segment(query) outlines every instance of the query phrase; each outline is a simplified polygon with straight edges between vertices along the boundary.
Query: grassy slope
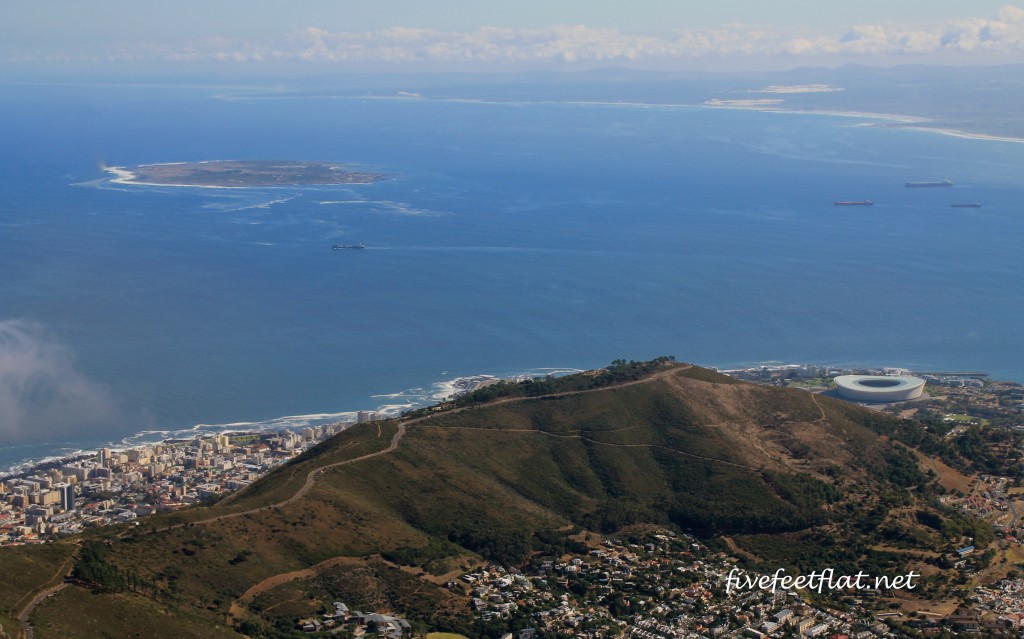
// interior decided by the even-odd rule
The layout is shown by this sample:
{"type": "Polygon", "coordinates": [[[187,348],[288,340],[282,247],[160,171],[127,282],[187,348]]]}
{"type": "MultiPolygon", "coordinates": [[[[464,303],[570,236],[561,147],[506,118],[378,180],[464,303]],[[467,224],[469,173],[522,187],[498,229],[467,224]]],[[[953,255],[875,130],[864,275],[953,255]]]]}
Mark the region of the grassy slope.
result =
{"type": "Polygon", "coordinates": [[[16,618],[22,606],[28,602],[36,591],[63,580],[62,568],[75,550],[74,544],[53,544],[0,548],[0,618],[0,624],[6,629],[17,628],[16,618]]]}
{"type": "MultiPolygon", "coordinates": [[[[340,504],[299,501],[293,505],[215,522],[164,529],[168,526],[267,505],[286,498],[300,488],[311,469],[386,448],[397,426],[383,423],[379,437],[376,424],[350,429],[269,476],[237,502],[175,514],[149,517],[137,529],[120,526],[91,530],[85,537],[110,544],[108,560],[126,573],[135,574],[143,584],[138,590],[143,596],[124,594],[85,599],[69,588],[52,598],[74,609],[110,603],[124,618],[166,615],[166,608],[192,609],[180,636],[203,636],[202,625],[221,630],[230,601],[254,583],[272,575],[301,568],[338,554],[361,555],[377,551],[381,540],[389,540],[388,523],[394,521],[393,515],[375,513],[373,507],[349,509],[340,504]],[[153,596],[165,604],[154,608],[153,596]]],[[[52,575],[74,547],[67,544],[0,548],[0,601],[8,605],[0,610],[0,623],[9,628],[5,615],[14,601],[52,575]]],[[[61,635],[63,626],[54,626],[53,636],[98,637],[113,636],[100,623],[83,625],[72,634],[61,635]]],[[[398,521],[393,542],[399,545],[421,544],[426,537],[398,521]]],[[[48,622],[49,600],[34,611],[33,624],[48,622]]]]}
{"type": "MultiPolygon", "coordinates": [[[[364,497],[353,495],[343,487],[329,488],[332,482],[321,478],[309,495],[290,504],[248,515],[150,533],[141,530],[111,547],[111,561],[138,574],[146,594],[179,601],[200,603],[211,623],[223,620],[230,603],[251,585],[273,575],[300,569],[338,555],[363,556],[389,547],[423,544],[427,537],[364,497]]],[[[384,448],[394,432],[394,424],[384,424],[379,438],[376,425],[353,428],[332,440],[316,455],[277,472],[257,490],[225,508],[206,509],[204,517],[268,504],[270,498],[285,499],[302,485],[310,469],[384,448]]],[[[352,465],[358,474],[372,469],[376,460],[366,460],[352,465]]]]}
{"type": "Polygon", "coordinates": [[[84,588],[71,585],[39,605],[32,617],[34,636],[40,639],[56,639],[97,637],[107,639],[215,639],[231,637],[238,639],[239,635],[227,627],[218,627],[186,610],[170,607],[138,595],[124,594],[110,594],[98,595],[84,588]]]}
{"type": "MultiPolygon", "coordinates": [[[[784,393],[750,385],[720,386],[717,404],[705,400],[702,405],[681,398],[680,386],[693,395],[705,394],[710,384],[685,379],[671,382],[661,381],[598,393],[551,399],[536,399],[438,416],[414,427],[400,451],[379,461],[387,475],[416,478],[393,489],[351,475],[351,469],[338,469],[343,483],[374,492],[376,498],[431,532],[449,534],[465,520],[498,523],[513,517],[527,522],[533,509],[517,504],[521,497],[563,519],[600,525],[603,511],[622,502],[652,513],[674,503],[709,513],[713,518],[700,523],[721,526],[740,526],[788,509],[759,471],[761,467],[781,473],[789,472],[787,444],[801,440],[799,423],[817,419],[822,415],[806,392],[784,393]],[[766,435],[778,438],[767,453],[753,445],[766,435]],[[443,501],[426,493],[439,485],[445,486],[443,501]],[[482,503],[501,504],[494,514],[486,506],[468,510],[466,506],[482,503]],[[742,435],[751,441],[737,442],[742,435]]],[[[844,432],[809,444],[825,466],[860,455],[879,438],[862,427],[842,419],[844,432]],[[843,459],[838,459],[835,438],[844,440],[843,459]]]]}
{"type": "MultiPolygon", "coordinates": [[[[109,548],[109,561],[142,582],[139,591],[169,607],[187,610],[188,623],[223,624],[229,605],[251,586],[271,576],[304,568],[336,556],[365,557],[380,553],[425,559],[464,552],[448,540],[491,557],[511,557],[529,549],[530,531],[578,523],[607,530],[636,521],[668,521],[716,532],[731,532],[751,550],[774,556],[778,530],[802,530],[835,505],[826,504],[827,474],[838,468],[848,494],[867,505],[884,486],[867,468],[884,463],[892,445],[867,426],[878,417],[861,409],[805,393],[741,384],[708,371],[689,368],[647,383],[555,398],[535,398],[438,414],[411,426],[397,451],[326,471],[301,500],[250,515],[151,532],[175,518],[151,518],[109,548]]],[[[212,509],[198,509],[176,519],[195,521],[283,500],[302,486],[310,469],[386,448],[397,427],[393,423],[352,428],[264,479],[234,500],[212,509]]],[[[153,613],[153,600],[120,594],[113,600],[126,615],[134,605],[141,616],[153,613]]],[[[75,593],[56,597],[73,610],[84,602],[75,593]]]]}
{"type": "Polygon", "coordinates": [[[310,471],[326,465],[355,458],[387,448],[397,428],[396,422],[381,423],[379,434],[377,424],[369,424],[352,427],[306,452],[288,464],[263,477],[243,492],[229,497],[210,508],[192,509],[172,514],[152,516],[145,521],[147,527],[160,528],[169,525],[203,520],[220,515],[242,512],[280,502],[292,496],[303,486],[310,471]]]}

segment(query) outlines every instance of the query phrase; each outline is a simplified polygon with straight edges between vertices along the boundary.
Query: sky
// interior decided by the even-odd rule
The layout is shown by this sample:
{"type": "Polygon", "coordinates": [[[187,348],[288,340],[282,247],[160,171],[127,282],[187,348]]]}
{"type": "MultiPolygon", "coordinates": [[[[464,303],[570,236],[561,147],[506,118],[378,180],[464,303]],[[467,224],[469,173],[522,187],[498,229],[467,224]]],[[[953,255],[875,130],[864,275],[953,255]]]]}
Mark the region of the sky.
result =
{"type": "Polygon", "coordinates": [[[1024,62],[1024,1],[1017,5],[1001,0],[686,0],[428,0],[304,0],[297,2],[262,0],[178,0],[171,2],[112,0],[89,4],[78,0],[5,0],[0,23],[0,68],[40,65],[92,65],[98,69],[125,64],[163,64],[187,68],[332,67],[341,70],[504,70],[619,66],[659,69],[789,67],[813,65],[918,63],[983,64],[1024,62]]]}

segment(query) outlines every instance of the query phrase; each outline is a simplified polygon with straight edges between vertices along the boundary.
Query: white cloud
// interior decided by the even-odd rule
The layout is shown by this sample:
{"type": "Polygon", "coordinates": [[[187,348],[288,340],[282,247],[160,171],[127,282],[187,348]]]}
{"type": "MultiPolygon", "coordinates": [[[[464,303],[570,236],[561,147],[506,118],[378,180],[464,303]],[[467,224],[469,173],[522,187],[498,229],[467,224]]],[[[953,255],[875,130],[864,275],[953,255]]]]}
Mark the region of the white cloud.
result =
{"type": "Polygon", "coordinates": [[[1011,23],[1024,24],[1024,9],[1022,9],[1012,5],[1006,5],[999,10],[996,15],[997,21],[1005,23],[1011,23]]]}
{"type": "Polygon", "coordinates": [[[288,61],[340,64],[460,64],[504,66],[531,64],[626,63],[665,62],[688,60],[782,57],[789,58],[891,56],[982,52],[1012,54],[1024,60],[1024,9],[1007,4],[991,19],[972,17],[926,27],[891,24],[857,24],[835,34],[811,33],[753,24],[729,24],[713,30],[681,30],[662,35],[633,34],[607,28],[598,29],[579,25],[558,25],[540,29],[512,29],[487,26],[468,32],[448,32],[431,29],[398,27],[366,32],[331,32],[315,26],[299,30],[272,41],[252,42],[226,38],[212,38],[183,45],[125,44],[105,51],[107,60],[147,60],[247,62],[288,61]]]}
{"type": "Polygon", "coordinates": [[[37,324],[20,320],[0,320],[0,441],[9,442],[36,440],[50,436],[62,436],[107,424],[115,415],[115,409],[105,389],[76,370],[70,353],[37,324]]]}

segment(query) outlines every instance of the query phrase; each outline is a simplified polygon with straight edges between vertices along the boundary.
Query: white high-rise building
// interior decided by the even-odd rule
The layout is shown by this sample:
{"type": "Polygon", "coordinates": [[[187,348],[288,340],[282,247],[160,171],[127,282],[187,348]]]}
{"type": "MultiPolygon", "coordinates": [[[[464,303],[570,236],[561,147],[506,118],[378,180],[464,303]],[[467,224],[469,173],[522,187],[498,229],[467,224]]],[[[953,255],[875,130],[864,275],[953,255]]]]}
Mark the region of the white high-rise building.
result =
{"type": "Polygon", "coordinates": [[[53,486],[54,490],[60,492],[60,502],[62,509],[69,512],[75,509],[75,488],[73,484],[63,482],[53,486]]]}

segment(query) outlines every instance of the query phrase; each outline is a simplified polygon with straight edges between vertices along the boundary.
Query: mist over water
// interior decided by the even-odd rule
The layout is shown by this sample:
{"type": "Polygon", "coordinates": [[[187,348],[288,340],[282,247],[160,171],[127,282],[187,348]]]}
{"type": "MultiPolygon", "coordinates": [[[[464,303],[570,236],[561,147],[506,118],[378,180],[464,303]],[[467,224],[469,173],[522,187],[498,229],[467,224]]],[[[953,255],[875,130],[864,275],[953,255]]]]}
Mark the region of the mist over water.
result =
{"type": "Polygon", "coordinates": [[[1024,145],[866,126],[854,118],[689,109],[519,102],[515,104],[361,100],[223,100],[207,90],[6,87],[0,106],[0,136],[9,143],[0,163],[4,201],[0,205],[0,465],[78,448],[251,423],[272,427],[359,410],[432,401],[444,381],[475,374],[509,375],[545,367],[592,368],[617,358],[642,359],[668,354],[700,364],[730,366],[770,360],[988,371],[995,377],[1024,380],[1024,280],[1020,279],[1024,145]],[[227,190],[120,185],[105,181],[101,166],[208,159],[282,159],[348,162],[393,176],[388,182],[327,187],[227,190]],[[951,189],[905,189],[904,181],[948,178],[957,182],[951,189]],[[875,207],[833,207],[833,200],[873,199],[875,207]],[[333,243],[360,243],[365,251],[330,251],[333,243]],[[952,209],[950,203],[978,200],[982,209],[952,209]]]}
{"type": "Polygon", "coordinates": [[[70,352],[36,323],[18,320],[0,321],[0,440],[7,444],[23,444],[47,438],[72,438],[120,419],[105,387],[77,372],[70,352]]]}

